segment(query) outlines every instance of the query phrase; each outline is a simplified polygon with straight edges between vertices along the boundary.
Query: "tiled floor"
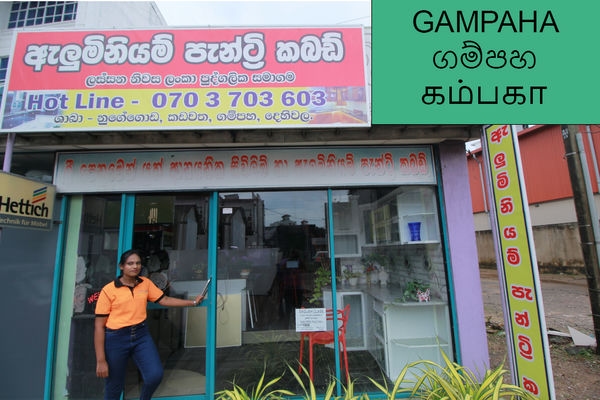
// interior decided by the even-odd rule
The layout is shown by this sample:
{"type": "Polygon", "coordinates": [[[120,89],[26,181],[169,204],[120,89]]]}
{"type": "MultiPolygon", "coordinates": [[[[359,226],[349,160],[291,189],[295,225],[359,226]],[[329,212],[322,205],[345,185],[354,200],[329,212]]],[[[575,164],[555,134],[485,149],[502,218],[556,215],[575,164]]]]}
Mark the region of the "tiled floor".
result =
{"type": "MultiPolygon", "coordinates": [[[[249,344],[238,347],[231,347],[219,348],[217,352],[216,391],[232,388],[233,382],[243,388],[250,389],[257,383],[264,371],[267,381],[281,376],[277,386],[300,393],[301,389],[293,374],[288,368],[292,367],[296,372],[298,367],[299,344],[296,340],[288,342],[273,342],[258,344],[249,344]]],[[[366,351],[348,351],[350,375],[356,389],[365,390],[375,390],[374,386],[367,377],[369,376],[381,382],[383,374],[370,353],[366,351]]],[[[317,389],[324,390],[334,374],[334,350],[323,346],[316,346],[314,352],[314,383],[317,389]]],[[[204,368],[205,350],[200,348],[182,350],[180,354],[172,355],[165,367],[169,369],[188,370],[204,375],[204,368]]],[[[308,370],[308,360],[305,359],[304,365],[308,370]]]]}

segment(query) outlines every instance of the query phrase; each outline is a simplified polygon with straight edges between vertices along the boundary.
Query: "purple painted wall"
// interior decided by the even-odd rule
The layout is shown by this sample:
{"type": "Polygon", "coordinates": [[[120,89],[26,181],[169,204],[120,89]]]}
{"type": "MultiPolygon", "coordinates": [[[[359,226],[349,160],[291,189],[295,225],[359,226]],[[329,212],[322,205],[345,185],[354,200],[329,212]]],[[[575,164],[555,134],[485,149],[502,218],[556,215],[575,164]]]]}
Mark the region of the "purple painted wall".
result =
{"type": "Polygon", "coordinates": [[[464,142],[449,141],[439,144],[442,185],[445,207],[447,236],[448,238],[454,301],[456,306],[456,320],[458,324],[455,331],[460,346],[461,364],[468,368],[481,377],[489,366],[489,356],[486,332],[484,311],[479,269],[468,174],[464,142]]]}

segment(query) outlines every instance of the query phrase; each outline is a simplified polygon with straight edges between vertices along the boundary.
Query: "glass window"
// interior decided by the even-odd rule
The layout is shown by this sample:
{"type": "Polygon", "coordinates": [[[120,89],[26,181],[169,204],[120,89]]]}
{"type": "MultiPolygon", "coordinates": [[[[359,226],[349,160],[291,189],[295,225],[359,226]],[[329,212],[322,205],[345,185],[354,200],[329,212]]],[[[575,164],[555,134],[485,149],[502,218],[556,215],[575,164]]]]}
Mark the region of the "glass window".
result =
{"type": "Polygon", "coordinates": [[[4,83],[6,79],[8,64],[9,58],[7,57],[3,57],[1,58],[0,59],[0,103],[2,102],[2,98],[4,93],[4,83]]]}
{"type": "MultiPolygon", "coordinates": [[[[350,374],[352,378],[366,375],[375,378],[382,375],[368,360],[373,360],[392,383],[406,364],[421,359],[428,359],[442,363],[441,350],[453,358],[453,351],[449,313],[446,271],[440,238],[435,187],[417,186],[403,186],[395,188],[364,188],[334,191],[332,207],[335,248],[336,275],[339,283],[336,296],[338,310],[351,305],[346,335],[350,374]],[[362,353],[363,357],[358,362],[355,357],[362,353]],[[342,245],[338,245],[338,237],[343,238],[342,245]],[[358,243],[351,246],[346,243],[358,243]]],[[[331,291],[327,291],[324,297],[326,307],[333,306],[331,291]]],[[[360,378],[355,386],[361,390],[369,390],[369,385],[360,378]]]]}
{"type": "Polygon", "coordinates": [[[93,342],[95,314],[95,302],[102,287],[117,276],[119,224],[121,201],[121,196],[84,196],[75,278],[73,313],[71,319],[71,331],[70,346],[68,358],[67,392],[70,399],[101,399],[103,395],[103,380],[96,378],[96,362],[93,342]]]}
{"type": "MultiPolygon", "coordinates": [[[[299,368],[300,360],[321,394],[339,369],[343,384],[347,372],[357,392],[377,391],[369,377],[390,386],[405,365],[420,358],[441,362],[441,350],[453,358],[446,270],[439,225],[437,192],[434,186],[401,186],[333,190],[329,205],[327,190],[300,190],[220,193],[218,197],[217,252],[216,349],[207,349],[207,307],[172,309],[149,305],[148,320],[164,364],[165,377],[156,397],[205,394],[207,352],[215,351],[215,390],[229,389],[233,381],[244,388],[252,388],[264,372],[266,381],[282,377],[277,386],[301,393],[301,388],[286,368],[299,368]],[[338,315],[339,338],[337,355],[332,333],[318,336],[309,355],[310,329],[299,319],[306,310],[322,313],[325,332],[333,332],[333,320],[325,320],[327,315],[338,315]]],[[[161,195],[138,195],[135,202],[133,247],[146,251],[143,272],[170,296],[191,297],[200,291],[208,275],[208,199],[208,193],[174,193],[161,195]]],[[[78,273],[71,345],[78,350],[70,356],[69,398],[93,399],[102,397],[101,380],[95,379],[93,364],[93,305],[89,301],[102,285],[116,277],[120,197],[85,196],[79,251],[81,267],[78,273]],[[89,378],[100,385],[83,384],[89,378]],[[79,351],[89,347],[89,354],[79,351]]],[[[125,400],[138,396],[140,381],[133,364],[127,378],[125,400]]]]}
{"type": "MultiPolygon", "coordinates": [[[[340,332],[339,355],[341,377],[346,376],[346,367],[357,391],[376,391],[368,376],[382,383],[385,376],[390,386],[406,363],[423,358],[441,361],[441,349],[453,358],[445,267],[440,238],[435,187],[405,187],[334,190],[331,204],[334,240],[334,266],[330,263],[327,193],[323,191],[244,192],[220,194],[218,275],[223,288],[216,335],[222,340],[217,349],[217,390],[228,388],[232,381],[249,388],[265,371],[267,381],[281,376],[288,364],[297,368],[299,359],[310,374],[312,365],[314,385],[322,392],[336,372],[334,343],[314,344],[312,364],[309,358],[309,334],[302,334],[296,322],[296,311],[303,308],[332,309],[335,302],[339,311],[348,310],[348,315],[340,332]],[[335,275],[337,289],[333,297],[331,282],[332,271],[335,275]]],[[[292,390],[300,390],[291,374],[286,374],[281,385],[292,390]]],[[[327,321],[327,330],[333,329],[332,321],[327,321]]]]}
{"type": "Polygon", "coordinates": [[[13,2],[10,13],[8,27],[10,29],[18,27],[39,25],[43,24],[47,24],[55,22],[69,21],[75,19],[77,10],[77,1],[67,1],[65,2],[13,2]]]}

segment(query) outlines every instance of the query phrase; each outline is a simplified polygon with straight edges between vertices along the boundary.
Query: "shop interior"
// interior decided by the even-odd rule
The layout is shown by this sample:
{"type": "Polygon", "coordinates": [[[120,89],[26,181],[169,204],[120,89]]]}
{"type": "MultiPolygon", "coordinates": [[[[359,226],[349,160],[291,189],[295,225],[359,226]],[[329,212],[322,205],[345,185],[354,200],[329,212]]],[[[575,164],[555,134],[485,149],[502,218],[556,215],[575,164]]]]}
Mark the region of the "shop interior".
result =
{"type": "MultiPolygon", "coordinates": [[[[367,391],[374,388],[368,378],[392,381],[400,368],[412,359],[439,355],[441,350],[453,356],[445,263],[442,250],[435,186],[402,186],[402,187],[334,190],[329,207],[327,190],[240,192],[219,194],[217,245],[217,329],[215,386],[217,391],[229,387],[233,381],[241,385],[255,383],[263,372],[270,378],[282,375],[291,366],[298,369],[302,334],[296,318],[298,309],[333,308],[334,294],[338,309],[349,308],[344,328],[345,349],[338,359],[348,362],[348,371],[358,388],[367,391]],[[334,265],[331,269],[329,230],[333,222],[334,265]],[[408,290],[420,284],[419,296],[408,290]],[[337,290],[332,290],[332,270],[337,290]]],[[[169,295],[188,298],[201,291],[208,275],[208,196],[204,193],[136,195],[133,246],[146,252],[143,274],[169,295]]],[[[90,322],[93,318],[94,297],[101,286],[115,277],[119,231],[120,196],[85,196],[79,250],[71,342],[91,344],[90,322]]],[[[148,320],[164,363],[166,377],[156,396],[175,396],[205,393],[207,306],[190,309],[167,309],[149,304],[148,320]]],[[[315,345],[313,363],[315,386],[322,389],[336,372],[334,347],[329,345],[315,345]]],[[[86,369],[94,354],[70,353],[71,364],[80,368],[73,371],[70,390],[73,398],[93,398],[103,391],[93,385],[82,385],[76,374],[86,369]]],[[[133,365],[127,381],[126,398],[135,398],[140,380],[133,365]]],[[[309,373],[308,341],[303,346],[303,364],[309,373]]],[[[288,372],[283,376],[294,388],[294,377],[288,372]]]]}

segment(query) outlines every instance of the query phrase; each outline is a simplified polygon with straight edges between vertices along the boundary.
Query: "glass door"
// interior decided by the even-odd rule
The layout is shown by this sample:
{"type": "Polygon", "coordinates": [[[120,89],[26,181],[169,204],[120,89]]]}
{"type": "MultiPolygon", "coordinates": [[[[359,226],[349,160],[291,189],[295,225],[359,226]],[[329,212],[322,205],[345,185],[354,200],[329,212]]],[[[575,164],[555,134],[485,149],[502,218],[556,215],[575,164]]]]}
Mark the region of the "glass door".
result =
{"type": "MultiPolygon", "coordinates": [[[[132,211],[127,207],[122,207],[121,195],[83,196],[75,270],[65,268],[64,288],[69,285],[74,290],[68,357],[68,365],[66,389],[70,399],[103,399],[103,380],[96,377],[93,339],[95,302],[102,287],[118,276],[118,263],[121,239],[131,228],[133,221],[132,235],[122,241],[144,251],[142,275],[148,277],[170,297],[193,298],[202,288],[207,278],[208,216],[208,194],[136,195],[132,221],[124,217],[132,211]],[[72,276],[76,277],[71,285],[72,276]]],[[[165,373],[161,384],[155,393],[155,397],[173,397],[206,393],[206,348],[202,342],[206,329],[206,307],[202,305],[196,308],[166,308],[149,303],[147,321],[162,360],[165,373]]],[[[126,378],[125,399],[138,399],[142,379],[131,362],[126,378]]]]}
{"type": "MultiPolygon", "coordinates": [[[[316,270],[325,267],[327,276],[332,276],[326,255],[328,251],[326,225],[327,191],[283,191],[278,192],[246,192],[224,193],[219,194],[218,249],[217,275],[219,280],[217,311],[216,391],[231,387],[231,381],[245,388],[254,386],[264,372],[267,381],[284,375],[277,386],[292,390],[299,389],[292,374],[286,369],[288,364],[297,369],[300,349],[300,333],[296,331],[295,310],[305,307],[323,307],[322,288],[315,285],[316,270]]],[[[327,348],[322,352],[316,349],[314,365],[320,378],[316,385],[325,384],[335,373],[333,351],[327,348]]],[[[306,346],[303,363],[308,370],[308,350],[306,346]]]]}
{"type": "MultiPolygon", "coordinates": [[[[145,253],[142,274],[150,279],[170,297],[193,298],[202,290],[208,275],[208,194],[178,194],[163,195],[136,195],[135,204],[132,248],[142,249],[145,253]]],[[[206,306],[202,305],[195,308],[166,308],[153,304],[149,304],[147,322],[163,362],[164,370],[164,377],[161,384],[155,393],[154,397],[172,397],[188,395],[202,394],[206,393],[206,306]]],[[[127,379],[125,399],[137,398],[141,384],[136,370],[133,365],[127,379]]]]}

